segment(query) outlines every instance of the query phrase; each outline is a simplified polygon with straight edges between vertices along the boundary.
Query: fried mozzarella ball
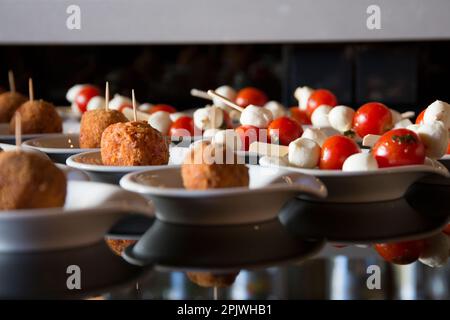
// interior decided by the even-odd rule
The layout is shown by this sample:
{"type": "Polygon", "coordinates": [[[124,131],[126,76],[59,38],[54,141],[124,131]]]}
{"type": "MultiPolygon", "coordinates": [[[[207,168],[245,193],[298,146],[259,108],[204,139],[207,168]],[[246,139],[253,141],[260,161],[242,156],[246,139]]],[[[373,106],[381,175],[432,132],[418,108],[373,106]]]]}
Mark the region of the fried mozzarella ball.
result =
{"type": "Polygon", "coordinates": [[[162,135],[167,136],[168,136],[170,127],[172,123],[172,121],[169,113],[165,111],[157,111],[149,116],[148,121],[148,122],[151,126],[159,131],[162,135]]]}
{"type": "Polygon", "coordinates": [[[24,103],[28,100],[26,97],[19,93],[15,92],[6,92],[1,94],[0,95],[0,123],[8,123],[11,119],[18,108],[24,103]]]}
{"type": "Polygon", "coordinates": [[[353,123],[353,119],[355,112],[352,108],[346,106],[337,106],[331,109],[328,114],[328,120],[332,128],[333,128],[342,133],[351,130],[353,123]]]}
{"type": "Polygon", "coordinates": [[[42,100],[36,100],[32,101],[28,101],[21,105],[17,110],[10,122],[10,133],[14,135],[16,120],[15,118],[17,113],[20,113],[22,134],[30,134],[53,133],[62,133],[62,120],[53,104],[42,100]]]}
{"type": "Polygon", "coordinates": [[[120,112],[116,110],[108,109],[96,109],[85,112],[82,116],[80,126],[80,136],[79,138],[80,148],[86,149],[89,148],[100,148],[101,142],[101,138],[104,130],[109,126],[116,123],[122,122],[128,122],[127,118],[120,112]]]}
{"type": "Polygon", "coordinates": [[[121,256],[124,250],[131,245],[135,244],[138,240],[119,239],[115,239],[107,238],[105,240],[108,246],[116,255],[121,256]]]}
{"type": "Polygon", "coordinates": [[[0,153],[0,210],[27,209],[62,207],[65,203],[67,182],[65,174],[59,169],[49,160],[35,153],[19,151],[6,151],[0,153]]]}
{"type": "Polygon", "coordinates": [[[269,101],[263,106],[264,108],[269,110],[272,114],[272,118],[275,119],[286,115],[286,110],[284,106],[280,103],[276,101],[269,101]]]}
{"type": "Polygon", "coordinates": [[[290,165],[302,168],[314,168],[318,166],[320,157],[321,149],[319,145],[315,141],[305,138],[301,137],[293,141],[289,144],[289,148],[288,159],[290,165]]]}
{"type": "Polygon", "coordinates": [[[186,274],[189,279],[194,283],[201,287],[209,287],[207,288],[214,287],[223,288],[231,286],[234,282],[239,273],[240,272],[232,273],[220,273],[222,274],[207,272],[187,272],[186,274]]]}
{"type": "Polygon", "coordinates": [[[166,140],[159,131],[151,127],[148,123],[141,121],[135,122],[116,123],[111,125],[104,130],[101,140],[101,156],[103,164],[113,166],[133,166],[156,165],[164,165],[168,163],[169,159],[169,148],[166,140]]]}
{"type": "Polygon", "coordinates": [[[257,106],[253,105],[248,105],[241,113],[240,117],[240,121],[242,125],[250,125],[254,126],[258,128],[267,128],[273,119],[271,111],[262,107],[257,106]]]}

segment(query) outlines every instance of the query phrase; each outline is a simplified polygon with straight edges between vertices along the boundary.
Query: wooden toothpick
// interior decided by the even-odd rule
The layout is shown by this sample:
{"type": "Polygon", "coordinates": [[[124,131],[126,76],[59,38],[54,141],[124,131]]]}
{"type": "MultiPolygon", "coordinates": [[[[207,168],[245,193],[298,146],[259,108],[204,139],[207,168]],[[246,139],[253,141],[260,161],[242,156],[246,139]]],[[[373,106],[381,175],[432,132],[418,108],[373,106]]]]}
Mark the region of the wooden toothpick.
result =
{"type": "Polygon", "coordinates": [[[16,91],[14,76],[13,71],[11,70],[9,70],[8,74],[8,78],[9,82],[10,92],[15,93],[16,91]]]}
{"type": "Polygon", "coordinates": [[[21,116],[20,112],[16,112],[15,117],[15,137],[17,150],[19,150],[22,142],[22,137],[21,120],[21,116]]]}
{"type": "Polygon", "coordinates": [[[133,111],[134,121],[137,121],[137,113],[136,102],[134,89],[132,89],[132,101],[133,111]]]}
{"type": "Polygon", "coordinates": [[[245,109],[223,96],[217,93],[213,90],[208,90],[207,94],[211,97],[213,97],[217,98],[229,106],[235,109],[240,112],[241,112],[245,109]]]}
{"type": "Polygon", "coordinates": [[[190,93],[191,95],[196,97],[201,98],[208,100],[212,100],[212,99],[208,94],[206,91],[204,91],[196,89],[191,89],[190,93]]]}
{"type": "Polygon", "coordinates": [[[107,80],[105,87],[105,110],[109,110],[109,83],[107,80]]]}
{"type": "Polygon", "coordinates": [[[30,102],[33,102],[34,100],[34,94],[33,83],[32,78],[29,78],[29,98],[30,102]]]}

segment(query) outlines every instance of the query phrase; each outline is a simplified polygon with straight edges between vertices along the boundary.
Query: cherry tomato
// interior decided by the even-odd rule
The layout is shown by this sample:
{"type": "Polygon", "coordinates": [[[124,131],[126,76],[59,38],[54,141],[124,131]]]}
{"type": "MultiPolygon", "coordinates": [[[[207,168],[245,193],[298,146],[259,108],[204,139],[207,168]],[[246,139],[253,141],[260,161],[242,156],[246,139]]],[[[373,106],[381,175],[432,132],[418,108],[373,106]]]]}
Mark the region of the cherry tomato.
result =
{"type": "Polygon", "coordinates": [[[268,100],[266,94],[262,91],[256,88],[252,87],[247,87],[242,89],[237,93],[236,102],[238,105],[244,108],[250,104],[258,106],[263,106],[268,100]]]}
{"type": "Polygon", "coordinates": [[[182,116],[172,123],[169,130],[169,135],[173,137],[192,136],[194,135],[194,123],[192,118],[187,116],[182,116]]]}
{"type": "Polygon", "coordinates": [[[178,111],[172,106],[165,104],[155,104],[157,105],[153,105],[149,110],[148,113],[152,114],[159,111],[164,111],[170,113],[174,113],[178,111]]]}
{"type": "Polygon", "coordinates": [[[375,102],[371,102],[365,104],[359,108],[356,112],[354,116],[353,123],[354,131],[362,138],[368,134],[382,135],[384,133],[392,127],[392,116],[390,111],[388,107],[381,103],[375,102]]]}
{"type": "Polygon", "coordinates": [[[392,263],[404,265],[405,264],[409,264],[417,260],[420,256],[424,249],[425,244],[423,240],[416,240],[412,241],[408,241],[395,243],[379,244],[375,244],[375,249],[379,254],[382,257],[387,261],[392,263]]]}
{"type": "Polygon", "coordinates": [[[307,107],[306,112],[310,118],[312,114],[315,109],[321,105],[328,105],[332,107],[336,106],[337,104],[337,99],[335,95],[330,91],[325,89],[318,89],[313,92],[309,98],[307,103],[307,107]]]}
{"type": "Polygon", "coordinates": [[[450,223],[448,224],[447,225],[443,230],[444,233],[450,236],[450,223]]]}
{"type": "Polygon", "coordinates": [[[425,111],[424,109],[417,117],[415,123],[416,124],[423,124],[423,120],[425,111]]]}
{"type": "Polygon", "coordinates": [[[361,152],[358,146],[352,139],[341,135],[336,135],[330,137],[326,139],[322,147],[321,152],[319,166],[320,169],[333,170],[341,170],[344,162],[350,155],[361,152]]]}
{"type": "Polygon", "coordinates": [[[306,125],[311,124],[310,118],[308,116],[306,112],[307,111],[301,110],[298,106],[294,106],[289,109],[291,117],[301,125],[305,124],[306,125]]]}
{"type": "Polygon", "coordinates": [[[236,133],[240,136],[241,141],[245,151],[248,151],[249,149],[250,144],[256,141],[259,141],[260,137],[259,138],[260,129],[254,126],[248,125],[244,125],[235,129],[236,133]]]}
{"type": "Polygon", "coordinates": [[[288,145],[291,141],[295,140],[301,136],[303,132],[302,128],[300,124],[294,120],[288,117],[279,117],[271,122],[268,128],[268,132],[270,139],[271,143],[279,144],[284,145],[288,145]]]}
{"type": "Polygon", "coordinates": [[[222,127],[225,129],[231,129],[233,128],[233,124],[231,119],[227,111],[223,110],[223,120],[222,127]]]}
{"type": "Polygon", "coordinates": [[[86,112],[87,108],[87,105],[90,99],[101,94],[98,88],[94,86],[90,85],[86,85],[79,91],[75,98],[74,102],[78,107],[79,111],[82,113],[86,112]]]}
{"type": "Polygon", "coordinates": [[[450,154],[450,142],[448,145],[447,154],[450,154]]]}
{"type": "Polygon", "coordinates": [[[374,156],[380,168],[407,165],[423,164],[425,159],[425,149],[424,145],[414,131],[402,128],[391,130],[384,134],[376,143],[372,150],[374,156]]]}

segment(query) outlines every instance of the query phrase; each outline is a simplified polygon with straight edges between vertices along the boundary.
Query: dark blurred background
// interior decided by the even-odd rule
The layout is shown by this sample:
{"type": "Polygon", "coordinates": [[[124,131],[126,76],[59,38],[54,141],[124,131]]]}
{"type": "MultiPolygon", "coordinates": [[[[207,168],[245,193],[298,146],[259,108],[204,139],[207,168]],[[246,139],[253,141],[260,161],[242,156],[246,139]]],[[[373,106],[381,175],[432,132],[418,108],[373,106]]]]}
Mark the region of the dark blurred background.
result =
{"type": "Polygon", "coordinates": [[[295,45],[291,44],[243,45],[198,45],[106,46],[0,46],[0,87],[4,90],[8,88],[7,77],[8,68],[15,71],[17,90],[27,93],[27,78],[33,76],[36,96],[53,102],[58,105],[67,105],[65,94],[68,88],[77,83],[93,83],[103,88],[105,80],[109,80],[112,92],[129,96],[132,88],[136,89],[137,97],[140,103],[169,103],[180,109],[199,107],[205,102],[189,95],[190,88],[208,89],[228,84],[238,89],[250,85],[264,90],[271,99],[280,101],[286,105],[297,105],[292,93],[298,85],[306,85],[317,88],[328,88],[336,94],[340,103],[356,107],[370,100],[380,101],[400,110],[420,110],[436,99],[449,101],[448,78],[450,74],[450,41],[441,42],[356,44],[315,44],[295,45]]]}

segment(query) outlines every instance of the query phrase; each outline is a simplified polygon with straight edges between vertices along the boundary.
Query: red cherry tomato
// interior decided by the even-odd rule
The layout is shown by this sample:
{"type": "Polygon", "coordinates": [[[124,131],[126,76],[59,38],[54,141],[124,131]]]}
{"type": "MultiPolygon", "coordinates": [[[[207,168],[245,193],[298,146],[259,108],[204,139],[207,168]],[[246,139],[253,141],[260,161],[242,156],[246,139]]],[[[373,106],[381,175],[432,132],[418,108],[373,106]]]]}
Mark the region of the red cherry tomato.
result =
{"type": "Polygon", "coordinates": [[[222,127],[226,129],[231,129],[233,128],[233,124],[231,119],[227,111],[223,110],[223,122],[222,127]]]}
{"type": "Polygon", "coordinates": [[[424,145],[414,131],[402,128],[391,130],[384,134],[376,143],[372,150],[374,156],[380,168],[407,165],[423,164],[425,159],[425,149],[424,145]]]}
{"type": "Polygon", "coordinates": [[[450,154],[450,142],[448,145],[447,154],[450,154]]]}
{"type": "Polygon", "coordinates": [[[444,233],[450,236],[450,223],[448,224],[447,225],[443,230],[444,233]]]}
{"type": "Polygon", "coordinates": [[[423,124],[423,120],[425,111],[424,109],[417,117],[415,123],[416,124],[423,124]]]}
{"type": "Polygon", "coordinates": [[[420,256],[424,249],[425,244],[423,240],[416,240],[412,241],[408,241],[396,243],[379,244],[375,244],[375,249],[379,254],[382,257],[387,261],[392,263],[404,265],[405,264],[409,264],[417,260],[420,256]]]}
{"type": "Polygon", "coordinates": [[[90,85],[86,85],[79,91],[75,98],[74,102],[78,107],[79,111],[82,113],[86,112],[87,108],[87,105],[90,99],[101,94],[100,93],[99,89],[94,86],[90,85]]]}
{"type": "Polygon", "coordinates": [[[236,133],[240,136],[241,141],[245,151],[248,151],[249,149],[250,144],[254,142],[259,141],[260,137],[259,138],[260,129],[254,126],[248,125],[244,125],[235,129],[236,133]]]}
{"type": "Polygon", "coordinates": [[[172,106],[165,104],[155,104],[157,105],[153,105],[148,111],[148,113],[152,114],[159,111],[164,111],[170,113],[174,113],[178,111],[172,106]]]}
{"type": "Polygon", "coordinates": [[[256,88],[252,87],[247,87],[242,89],[237,93],[236,102],[238,105],[244,108],[250,104],[258,106],[263,106],[268,100],[266,94],[262,91],[256,88]]]}
{"type": "Polygon", "coordinates": [[[337,104],[337,99],[335,95],[330,91],[325,89],[316,89],[311,95],[308,100],[307,104],[307,108],[306,112],[310,118],[312,114],[315,109],[321,105],[328,105],[332,107],[336,106],[337,104]]]}
{"type": "Polygon", "coordinates": [[[268,128],[268,132],[270,139],[271,143],[279,144],[284,145],[288,145],[291,141],[295,140],[301,136],[303,132],[301,125],[299,123],[288,117],[279,117],[271,122],[268,128]]]}
{"type": "Polygon", "coordinates": [[[353,123],[354,131],[362,138],[368,134],[382,135],[384,133],[392,127],[392,116],[390,110],[384,104],[376,102],[371,102],[365,104],[359,108],[356,112],[354,116],[353,123]]]}
{"type": "Polygon", "coordinates": [[[187,116],[182,116],[172,123],[169,130],[169,135],[173,137],[193,136],[194,134],[194,123],[192,118],[187,116]]]}
{"type": "Polygon", "coordinates": [[[321,152],[319,165],[320,169],[331,170],[341,170],[344,162],[350,155],[361,152],[358,146],[352,139],[347,137],[339,135],[335,135],[330,137],[326,139],[322,147],[321,152]]]}
{"type": "Polygon", "coordinates": [[[306,125],[311,124],[310,118],[308,116],[306,112],[307,111],[301,110],[298,106],[294,106],[289,109],[291,117],[301,125],[305,124],[306,125]]]}

